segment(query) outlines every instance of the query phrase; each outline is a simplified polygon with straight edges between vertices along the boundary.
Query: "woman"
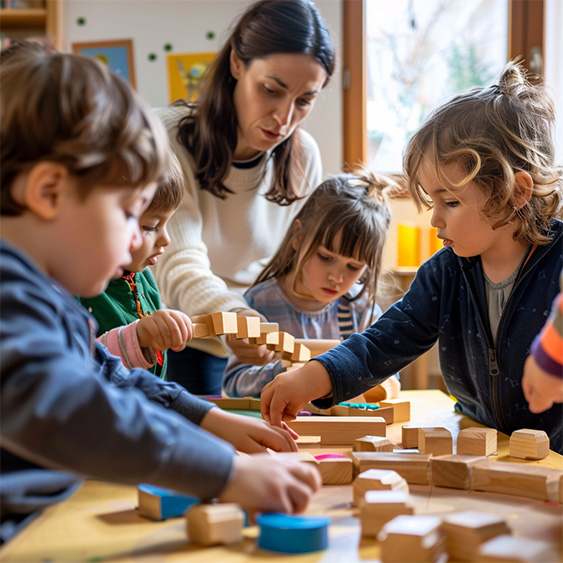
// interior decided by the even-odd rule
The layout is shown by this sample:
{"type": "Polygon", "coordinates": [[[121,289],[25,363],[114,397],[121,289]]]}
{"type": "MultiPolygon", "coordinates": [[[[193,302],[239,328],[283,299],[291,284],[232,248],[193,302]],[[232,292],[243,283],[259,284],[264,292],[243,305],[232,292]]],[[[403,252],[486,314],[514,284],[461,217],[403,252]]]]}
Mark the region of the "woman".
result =
{"type": "MultiPolygon", "coordinates": [[[[180,102],[159,111],[181,163],[185,179],[184,202],[169,223],[170,249],[155,266],[155,274],[166,305],[183,311],[191,316],[219,311],[233,311],[245,316],[258,315],[246,303],[242,295],[270,259],[308,194],[322,179],[320,155],[315,140],[298,127],[312,109],[316,99],[334,71],[335,57],[329,34],[317,9],[310,0],[263,0],[254,4],[242,15],[230,37],[212,64],[204,80],[199,104],[180,102]]],[[[190,348],[169,356],[168,378],[199,394],[219,393],[228,351],[223,340],[215,339],[190,341],[190,348]]],[[[272,359],[270,351],[231,339],[228,346],[245,363],[262,364],[272,359]]]]}

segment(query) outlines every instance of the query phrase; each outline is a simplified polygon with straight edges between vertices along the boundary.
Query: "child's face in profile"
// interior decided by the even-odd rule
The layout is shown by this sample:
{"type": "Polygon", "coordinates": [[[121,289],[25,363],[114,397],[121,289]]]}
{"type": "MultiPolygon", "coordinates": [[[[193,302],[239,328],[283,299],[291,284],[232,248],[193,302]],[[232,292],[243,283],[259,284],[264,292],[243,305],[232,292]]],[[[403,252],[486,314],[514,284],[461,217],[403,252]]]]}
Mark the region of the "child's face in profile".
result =
{"type": "Polygon", "coordinates": [[[170,243],[170,239],[167,230],[167,224],[176,209],[165,211],[151,211],[149,208],[140,218],[139,223],[141,234],[141,239],[140,246],[131,252],[131,263],[124,268],[132,272],[139,272],[143,270],[148,266],[154,266],[157,262],[158,258],[170,243]]]}
{"type": "MultiPolygon", "coordinates": [[[[309,295],[309,303],[303,308],[322,308],[327,304],[348,293],[367,268],[366,263],[350,257],[339,254],[320,245],[302,266],[300,279],[296,281],[295,288],[299,295],[309,295]]],[[[338,234],[332,248],[339,248],[340,244],[340,234],[338,234]]]]}
{"type": "MultiPolygon", "coordinates": [[[[494,230],[482,211],[485,201],[485,196],[475,182],[469,182],[465,185],[455,188],[455,192],[446,190],[440,183],[433,165],[426,159],[421,165],[418,174],[421,185],[433,202],[431,225],[437,229],[437,237],[443,240],[444,247],[451,247],[459,257],[470,257],[480,255],[484,257],[489,256],[493,258],[506,251],[508,244],[514,243],[511,232],[515,229],[510,225],[494,230]]],[[[466,175],[461,165],[456,163],[443,166],[441,171],[452,184],[458,184],[466,175]]]]}
{"type": "Polygon", "coordinates": [[[66,200],[64,212],[59,216],[60,235],[66,239],[59,250],[60,258],[49,265],[50,274],[72,294],[87,297],[96,296],[104,291],[109,281],[122,275],[124,267],[131,261],[131,252],[140,245],[141,239],[138,220],[152,199],[156,186],[151,184],[145,187],[136,189],[119,186],[102,186],[93,188],[85,200],[80,200],[76,195],[66,200]]]}

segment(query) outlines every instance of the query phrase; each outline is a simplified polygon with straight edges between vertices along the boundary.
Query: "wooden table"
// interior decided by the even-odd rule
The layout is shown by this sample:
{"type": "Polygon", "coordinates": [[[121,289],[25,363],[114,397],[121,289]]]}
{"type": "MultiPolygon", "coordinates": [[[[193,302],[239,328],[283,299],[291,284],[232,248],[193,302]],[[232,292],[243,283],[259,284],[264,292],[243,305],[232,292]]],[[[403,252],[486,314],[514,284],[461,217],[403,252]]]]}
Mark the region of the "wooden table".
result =
{"type": "MultiPolygon", "coordinates": [[[[188,542],[183,517],[161,522],[152,522],[139,517],[136,510],[136,488],[89,480],[68,500],[47,510],[20,534],[0,550],[0,560],[4,562],[66,561],[159,562],[229,563],[271,561],[362,563],[379,560],[379,546],[375,540],[361,539],[356,509],[351,508],[352,486],[325,486],[311,501],[307,514],[330,515],[329,548],[325,551],[297,556],[274,554],[257,549],[255,539],[258,531],[253,527],[245,529],[245,539],[235,545],[201,549],[188,542]]],[[[503,515],[515,534],[547,541],[560,550],[563,519],[563,507],[558,504],[511,496],[417,485],[409,485],[416,513],[443,516],[454,511],[477,510],[503,515]]],[[[401,397],[411,401],[412,409],[411,423],[448,427],[455,437],[461,428],[476,425],[473,421],[453,411],[453,401],[440,391],[402,391],[401,397]]],[[[563,469],[563,457],[551,451],[547,459],[526,463],[563,469]]],[[[508,456],[508,437],[499,433],[499,455],[492,458],[502,461],[517,462],[508,456]]],[[[401,436],[400,424],[387,426],[390,439],[399,444],[401,436]]],[[[322,452],[342,451],[342,448],[327,447],[322,452]]]]}

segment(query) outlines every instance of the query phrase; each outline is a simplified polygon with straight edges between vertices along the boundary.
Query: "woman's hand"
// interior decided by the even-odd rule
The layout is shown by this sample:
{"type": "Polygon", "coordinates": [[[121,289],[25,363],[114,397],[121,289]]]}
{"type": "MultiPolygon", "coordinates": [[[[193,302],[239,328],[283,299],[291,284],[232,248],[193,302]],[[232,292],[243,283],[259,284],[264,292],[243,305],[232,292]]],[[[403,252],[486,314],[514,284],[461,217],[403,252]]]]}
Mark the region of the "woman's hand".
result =
{"type": "Polygon", "coordinates": [[[137,334],[140,346],[160,350],[165,350],[169,348],[175,351],[180,351],[184,349],[188,341],[192,339],[193,335],[193,329],[191,321],[189,317],[180,311],[168,309],[161,309],[150,315],[144,317],[137,321],[136,326],[137,334]]]}
{"type": "MultiPolygon", "coordinates": [[[[275,360],[275,352],[267,349],[265,345],[257,345],[248,343],[248,341],[243,339],[237,339],[227,336],[227,344],[239,361],[245,364],[255,365],[260,366],[265,365],[275,360]]],[[[259,317],[263,323],[268,321],[262,315],[253,309],[245,309],[237,312],[237,316],[254,317],[259,317]]]]}

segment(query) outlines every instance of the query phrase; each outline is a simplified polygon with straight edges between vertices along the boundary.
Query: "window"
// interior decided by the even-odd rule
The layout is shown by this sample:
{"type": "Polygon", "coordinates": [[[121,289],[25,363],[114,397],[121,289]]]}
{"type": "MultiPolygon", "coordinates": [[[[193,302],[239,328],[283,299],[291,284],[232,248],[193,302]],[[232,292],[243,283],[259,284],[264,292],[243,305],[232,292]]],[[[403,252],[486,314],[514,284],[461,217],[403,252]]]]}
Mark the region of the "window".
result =
{"type": "Polygon", "coordinates": [[[533,72],[542,72],[543,28],[543,0],[343,0],[344,42],[344,163],[352,166],[359,162],[367,163],[371,169],[382,172],[400,172],[402,151],[407,140],[432,109],[456,92],[471,86],[491,83],[497,77],[506,61],[521,54],[533,72]]]}

